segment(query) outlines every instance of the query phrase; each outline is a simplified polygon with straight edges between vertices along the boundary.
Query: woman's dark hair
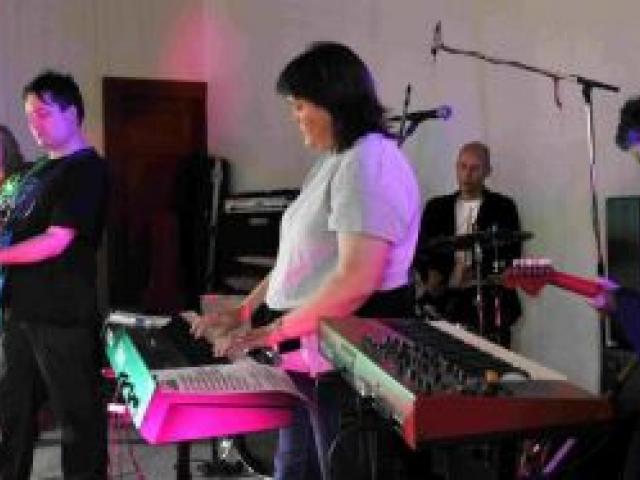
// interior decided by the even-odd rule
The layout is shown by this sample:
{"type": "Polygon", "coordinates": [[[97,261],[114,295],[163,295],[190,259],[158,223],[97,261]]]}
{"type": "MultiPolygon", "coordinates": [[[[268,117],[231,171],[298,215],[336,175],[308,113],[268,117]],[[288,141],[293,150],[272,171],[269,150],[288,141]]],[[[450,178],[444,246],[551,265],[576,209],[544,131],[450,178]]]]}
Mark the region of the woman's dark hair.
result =
{"type": "Polygon", "coordinates": [[[276,89],[279,94],[307,100],[327,110],[332,117],[333,125],[333,133],[337,151],[341,152],[353,145],[355,141],[366,133],[378,132],[391,137],[386,127],[385,110],[378,99],[371,73],[363,61],[347,46],[332,42],[315,42],[308,49],[288,63],[277,80],[276,89]]]}
{"type": "Polygon", "coordinates": [[[620,111],[620,120],[618,126],[615,140],[619,148],[623,150],[628,150],[630,146],[628,142],[630,132],[634,131],[640,134],[640,96],[636,97],[633,97],[627,100],[620,111]]]}
{"type": "Polygon", "coordinates": [[[0,124],[0,148],[2,151],[3,165],[0,166],[4,169],[4,175],[6,179],[13,174],[23,170],[26,166],[25,162],[18,143],[14,135],[8,127],[0,124]]]}
{"type": "Polygon", "coordinates": [[[45,101],[49,100],[54,102],[64,110],[71,106],[75,107],[77,114],[78,122],[82,124],[84,117],[84,105],[82,96],[79,88],[73,77],[70,75],[51,70],[46,70],[38,75],[25,86],[23,90],[23,101],[30,94],[36,95],[40,100],[45,101]]]}

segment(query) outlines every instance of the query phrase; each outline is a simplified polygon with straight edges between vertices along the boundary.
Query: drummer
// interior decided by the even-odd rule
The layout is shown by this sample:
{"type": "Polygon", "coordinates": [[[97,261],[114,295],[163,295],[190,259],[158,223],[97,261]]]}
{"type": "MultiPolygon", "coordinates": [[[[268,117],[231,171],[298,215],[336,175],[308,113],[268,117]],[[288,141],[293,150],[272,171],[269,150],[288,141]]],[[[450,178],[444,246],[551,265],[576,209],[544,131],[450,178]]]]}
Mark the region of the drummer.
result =
{"type": "Polygon", "coordinates": [[[516,235],[520,230],[520,223],[516,205],[510,197],[486,189],[485,181],[491,172],[490,151],[486,145],[476,141],[464,145],[460,148],[456,163],[456,174],[458,190],[450,194],[436,197],[428,201],[423,212],[420,235],[414,264],[418,277],[418,294],[420,302],[427,302],[448,320],[461,324],[509,348],[511,339],[510,328],[521,315],[521,308],[516,292],[493,285],[489,286],[489,273],[501,272],[513,259],[521,256],[521,243],[516,235]],[[478,316],[476,287],[478,280],[484,285],[481,290],[482,316],[478,316]],[[457,242],[475,238],[481,243],[482,255],[474,255],[474,242],[457,242]],[[500,233],[499,242],[488,241],[490,236],[482,234],[496,229],[500,233]],[[481,262],[481,274],[479,280],[474,259],[481,262]],[[508,232],[516,232],[510,241],[508,232]],[[477,236],[471,235],[480,232],[477,236]]]}

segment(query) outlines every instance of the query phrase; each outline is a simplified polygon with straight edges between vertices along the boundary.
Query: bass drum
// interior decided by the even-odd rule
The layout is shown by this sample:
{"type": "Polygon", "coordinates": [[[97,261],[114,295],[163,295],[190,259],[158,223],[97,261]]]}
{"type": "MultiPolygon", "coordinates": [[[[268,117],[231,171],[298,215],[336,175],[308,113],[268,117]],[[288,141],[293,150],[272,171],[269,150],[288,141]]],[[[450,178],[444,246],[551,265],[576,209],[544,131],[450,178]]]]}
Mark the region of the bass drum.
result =
{"type": "Polygon", "coordinates": [[[274,430],[247,434],[234,438],[234,444],[242,462],[253,472],[261,475],[272,476],[274,472],[274,457],[276,452],[278,441],[278,429],[274,430]]]}

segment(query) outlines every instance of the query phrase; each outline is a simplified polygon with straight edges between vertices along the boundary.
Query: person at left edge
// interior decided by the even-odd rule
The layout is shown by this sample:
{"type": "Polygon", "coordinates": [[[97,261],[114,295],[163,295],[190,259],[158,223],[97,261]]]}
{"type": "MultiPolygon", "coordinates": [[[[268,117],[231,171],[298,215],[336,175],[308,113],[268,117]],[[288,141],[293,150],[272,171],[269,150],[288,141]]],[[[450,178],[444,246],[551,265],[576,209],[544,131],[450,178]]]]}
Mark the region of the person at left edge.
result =
{"type": "Polygon", "coordinates": [[[96,285],[96,256],[106,216],[108,188],[108,172],[105,162],[89,144],[82,130],[84,104],[78,85],[70,75],[47,70],[34,78],[22,91],[28,126],[36,142],[46,152],[46,157],[35,164],[22,180],[7,226],[13,235],[10,245],[0,250],[0,264],[9,270],[2,298],[5,317],[1,338],[4,361],[0,375],[0,427],[2,431],[0,474],[3,479],[29,479],[32,466],[34,441],[36,437],[34,415],[45,391],[62,430],[62,470],[65,479],[102,479],[106,477],[106,420],[99,388],[100,364],[99,320],[96,285]]]}
{"type": "Polygon", "coordinates": [[[4,195],[8,194],[3,191],[9,183],[13,185],[17,184],[22,174],[24,173],[28,166],[25,162],[17,140],[12,132],[6,125],[0,124],[0,212],[2,212],[3,205],[2,200],[4,195]]]}
{"type": "Polygon", "coordinates": [[[19,144],[11,130],[6,125],[0,124],[0,235],[13,205],[14,197],[21,179],[28,167],[21,152],[19,144]]]}

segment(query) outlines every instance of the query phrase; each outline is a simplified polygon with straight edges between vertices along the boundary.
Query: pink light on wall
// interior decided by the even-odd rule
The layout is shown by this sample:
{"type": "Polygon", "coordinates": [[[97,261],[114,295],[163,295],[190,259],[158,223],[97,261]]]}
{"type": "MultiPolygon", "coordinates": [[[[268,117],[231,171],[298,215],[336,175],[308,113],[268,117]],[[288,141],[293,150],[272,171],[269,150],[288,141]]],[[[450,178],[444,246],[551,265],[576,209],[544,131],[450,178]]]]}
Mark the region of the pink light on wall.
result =
{"type": "Polygon", "coordinates": [[[207,32],[213,29],[213,26],[196,8],[179,12],[167,19],[167,23],[164,29],[164,41],[158,45],[157,53],[158,57],[157,62],[159,73],[166,77],[178,77],[184,80],[202,80],[207,78],[207,56],[208,48],[206,44],[207,32]]]}
{"type": "Polygon", "coordinates": [[[215,138],[228,135],[240,127],[239,113],[243,110],[243,100],[247,96],[239,94],[243,85],[242,79],[246,57],[246,42],[242,34],[223,11],[212,11],[214,7],[207,7],[204,12],[201,8],[183,11],[172,18],[172,23],[168,26],[164,43],[158,50],[158,73],[165,78],[177,78],[183,80],[195,80],[208,82],[208,90],[209,139],[215,143],[215,138]]]}

